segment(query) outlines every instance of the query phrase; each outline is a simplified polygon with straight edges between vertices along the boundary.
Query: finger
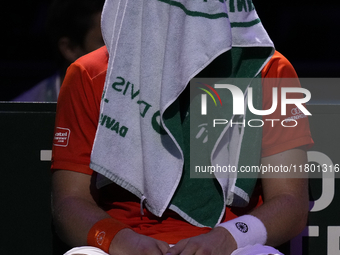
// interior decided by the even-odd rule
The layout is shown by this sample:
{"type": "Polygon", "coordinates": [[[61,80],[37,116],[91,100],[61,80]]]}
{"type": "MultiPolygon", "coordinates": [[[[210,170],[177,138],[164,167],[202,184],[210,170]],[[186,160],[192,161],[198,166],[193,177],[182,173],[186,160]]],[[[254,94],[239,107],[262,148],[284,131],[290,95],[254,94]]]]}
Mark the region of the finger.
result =
{"type": "Polygon", "coordinates": [[[182,251],[178,254],[183,255],[192,255],[196,254],[200,247],[200,244],[196,242],[194,242],[191,240],[189,240],[183,248],[182,251]]]}
{"type": "Polygon", "coordinates": [[[156,239],[156,242],[149,242],[146,246],[144,245],[141,247],[140,248],[137,254],[144,255],[164,255],[164,253],[160,248],[156,239]]]}
{"type": "Polygon", "coordinates": [[[166,254],[169,248],[170,248],[169,244],[163,241],[157,240],[157,244],[159,249],[161,250],[162,254],[166,254]]]}
{"type": "Polygon", "coordinates": [[[177,255],[181,253],[189,240],[190,239],[184,239],[180,241],[172,247],[168,249],[167,253],[165,254],[168,255],[177,255]]]}

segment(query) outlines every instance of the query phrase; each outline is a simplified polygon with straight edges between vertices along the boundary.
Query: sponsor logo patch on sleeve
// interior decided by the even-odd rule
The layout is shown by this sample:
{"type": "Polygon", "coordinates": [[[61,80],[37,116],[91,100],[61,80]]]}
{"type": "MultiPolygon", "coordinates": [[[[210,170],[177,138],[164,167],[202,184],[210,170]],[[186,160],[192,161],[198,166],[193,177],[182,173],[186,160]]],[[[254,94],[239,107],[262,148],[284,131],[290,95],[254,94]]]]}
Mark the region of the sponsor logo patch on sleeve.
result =
{"type": "Polygon", "coordinates": [[[70,134],[70,130],[66,128],[57,127],[54,136],[53,144],[54,146],[58,146],[67,147],[68,146],[70,134]]]}

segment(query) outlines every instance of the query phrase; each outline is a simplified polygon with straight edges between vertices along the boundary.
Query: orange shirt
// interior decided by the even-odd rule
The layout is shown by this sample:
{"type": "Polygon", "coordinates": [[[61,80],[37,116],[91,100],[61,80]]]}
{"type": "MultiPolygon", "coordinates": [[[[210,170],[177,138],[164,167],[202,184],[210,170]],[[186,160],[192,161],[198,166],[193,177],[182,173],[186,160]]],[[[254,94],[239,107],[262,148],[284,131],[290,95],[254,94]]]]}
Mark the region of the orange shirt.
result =
{"type": "MultiPolygon", "coordinates": [[[[277,110],[272,114],[267,116],[263,116],[263,120],[268,119],[278,119],[279,121],[274,121],[274,127],[271,127],[271,121],[263,121],[266,123],[263,127],[262,150],[262,157],[273,155],[286,150],[298,147],[303,145],[307,145],[307,148],[312,146],[313,143],[309,129],[309,123],[307,117],[301,114],[300,110],[294,105],[287,105],[286,111],[288,115],[284,116],[281,116],[281,97],[280,88],[285,87],[301,87],[297,77],[297,75],[293,67],[285,57],[276,51],[272,58],[262,70],[263,86],[262,85],[263,93],[263,109],[269,109],[272,104],[272,87],[278,87],[278,99],[277,110]],[[295,128],[283,127],[282,128],[281,121],[289,118],[292,118],[296,120],[298,124],[295,128]]],[[[298,98],[302,95],[293,93],[287,95],[287,98],[298,98]]],[[[294,125],[294,123],[285,123],[285,125],[294,125]]]]}
{"type": "MultiPolygon", "coordinates": [[[[89,167],[91,152],[99,117],[100,104],[106,75],[108,60],[108,53],[105,46],[80,58],[69,67],[59,95],[55,127],[55,134],[52,158],[52,170],[63,169],[91,175],[96,175],[89,167]]],[[[114,218],[132,227],[136,232],[156,238],[174,244],[182,239],[208,232],[210,228],[200,228],[192,225],[183,220],[175,213],[170,210],[166,211],[160,219],[144,209],[144,216],[141,217],[139,199],[115,184],[111,184],[100,189],[102,196],[98,204],[114,218]],[[109,194],[120,194],[114,198],[109,194]]],[[[264,117],[263,119],[280,119],[272,129],[270,122],[266,123],[263,127],[262,152],[263,158],[286,150],[305,145],[312,145],[312,141],[307,118],[297,119],[299,128],[285,128],[279,123],[288,117],[291,112],[295,113],[293,105],[287,105],[287,116],[281,117],[280,108],[272,114],[264,117]]],[[[262,78],[268,78],[297,77],[295,71],[289,62],[280,53],[276,52],[262,71],[262,78]]],[[[269,109],[271,105],[272,87],[286,86],[281,79],[263,81],[263,109],[269,109]]],[[[234,218],[245,213],[260,204],[259,196],[255,195],[247,208],[227,208],[224,221],[234,218]]]]}

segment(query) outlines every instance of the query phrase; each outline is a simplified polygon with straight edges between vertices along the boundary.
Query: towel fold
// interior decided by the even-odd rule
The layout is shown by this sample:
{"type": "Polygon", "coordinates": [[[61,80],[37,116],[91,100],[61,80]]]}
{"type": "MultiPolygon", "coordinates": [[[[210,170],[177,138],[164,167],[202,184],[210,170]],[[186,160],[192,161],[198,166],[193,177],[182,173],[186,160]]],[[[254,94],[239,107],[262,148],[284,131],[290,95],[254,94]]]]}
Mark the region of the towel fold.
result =
{"type": "MultiPolygon", "coordinates": [[[[202,219],[197,219],[182,209],[186,202],[182,195],[174,196],[175,193],[182,194],[179,184],[185,187],[190,179],[185,178],[187,170],[185,166],[184,143],[185,125],[178,104],[179,97],[185,89],[190,80],[220,55],[228,51],[240,59],[229,67],[227,62],[225,68],[235,70],[235,77],[254,77],[258,75],[273,51],[273,45],[262,25],[250,0],[245,1],[194,1],[184,0],[180,1],[164,0],[133,1],[125,0],[107,0],[104,6],[102,20],[102,29],[104,40],[109,52],[109,63],[101,105],[100,118],[91,157],[91,168],[144,200],[146,208],[159,217],[169,207],[176,211],[192,224],[199,226],[214,226],[222,218],[224,206],[233,195],[228,191],[236,189],[237,179],[219,180],[217,191],[219,199],[217,216],[211,221],[209,214],[202,219]],[[254,47],[269,48],[268,55],[259,59],[247,58],[246,50],[238,52],[237,48],[245,49],[254,47]],[[247,74],[252,63],[257,63],[251,74],[247,74]]],[[[198,215],[202,208],[194,208],[198,215]]]]}
{"type": "MultiPolygon", "coordinates": [[[[198,226],[202,225],[212,227],[221,221],[225,211],[225,205],[232,206],[246,206],[250,200],[251,195],[257,181],[257,173],[247,173],[237,172],[242,167],[259,165],[261,154],[262,128],[252,128],[246,124],[249,120],[258,118],[247,109],[246,114],[233,116],[233,100],[230,92],[225,89],[218,91],[222,104],[217,108],[212,100],[208,100],[207,115],[201,115],[201,91],[197,86],[201,87],[205,81],[212,84],[235,84],[245,95],[249,86],[253,91],[253,104],[256,109],[262,109],[262,86],[261,79],[253,79],[263,63],[271,53],[271,48],[233,48],[221,56],[224,62],[234,64],[225,67],[220,74],[215,72],[216,75],[229,75],[229,79],[209,79],[193,78],[190,85],[190,104],[184,118],[183,124],[177,119],[173,117],[168,121],[168,111],[176,112],[176,104],[185,95],[181,95],[179,99],[167,109],[164,115],[166,124],[171,132],[176,134],[176,141],[183,141],[180,145],[184,154],[184,169],[181,181],[171,202],[170,209],[174,210],[189,222],[198,226]],[[212,175],[209,171],[196,171],[197,167],[208,169],[220,167],[231,166],[236,172],[214,171],[212,175]],[[219,125],[213,126],[213,119],[223,119],[228,120],[228,125],[219,125]],[[204,139],[197,139],[197,135],[204,124],[207,135],[204,139]],[[176,127],[182,127],[182,133],[176,131],[176,127]],[[231,122],[240,124],[231,125],[231,122]]],[[[220,62],[214,60],[208,68],[217,69],[220,62]]],[[[185,104],[178,108],[186,109],[185,104]]]]}

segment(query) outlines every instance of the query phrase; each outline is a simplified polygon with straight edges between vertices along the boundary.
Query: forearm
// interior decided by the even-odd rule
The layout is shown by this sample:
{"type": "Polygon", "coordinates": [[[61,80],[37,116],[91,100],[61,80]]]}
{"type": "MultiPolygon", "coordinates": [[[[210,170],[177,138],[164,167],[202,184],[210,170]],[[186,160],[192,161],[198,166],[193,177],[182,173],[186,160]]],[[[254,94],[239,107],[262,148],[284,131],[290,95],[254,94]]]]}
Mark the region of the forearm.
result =
{"type": "MultiPolygon", "coordinates": [[[[259,232],[263,238],[257,239],[257,242],[263,243],[266,239],[266,244],[270,246],[277,246],[289,240],[301,232],[305,226],[307,219],[309,206],[308,191],[308,176],[303,174],[277,173],[270,174],[263,174],[261,182],[262,184],[263,197],[264,203],[259,207],[248,213],[259,219],[264,224],[265,230],[260,222],[258,225],[256,220],[252,228],[259,229],[259,232]],[[264,238],[267,233],[267,239],[264,238]]],[[[305,164],[307,161],[306,152],[302,149],[297,148],[277,154],[262,159],[262,164],[265,165],[277,166],[289,164],[305,164]]],[[[241,240],[239,238],[237,242],[241,240]]],[[[251,217],[246,219],[251,219],[251,217]]]]}
{"type": "Polygon", "coordinates": [[[87,245],[87,236],[92,226],[97,222],[102,219],[111,217],[107,213],[100,208],[93,197],[96,192],[96,190],[91,187],[92,176],[71,171],[63,170],[58,170],[52,174],[52,213],[55,226],[58,234],[63,241],[72,246],[87,245]]]}
{"type": "MultiPolygon", "coordinates": [[[[279,245],[300,233],[303,229],[306,223],[309,209],[308,186],[308,176],[304,174],[278,173],[272,174],[264,174],[262,180],[262,187],[264,200],[264,204],[251,213],[263,222],[267,231],[267,244],[273,246],[279,245]]],[[[301,148],[296,148],[271,156],[262,159],[262,164],[275,166],[286,165],[301,165],[308,162],[305,150],[301,148]]]]}
{"type": "MultiPolygon", "coordinates": [[[[70,171],[60,170],[53,173],[52,180],[52,207],[54,221],[58,233],[62,240],[71,246],[79,246],[88,245],[87,240],[88,232],[97,232],[97,227],[105,229],[110,234],[106,235],[104,239],[109,242],[109,248],[106,241],[102,242],[100,248],[107,252],[109,250],[110,254],[144,255],[149,254],[160,255],[165,254],[169,247],[167,243],[145,236],[138,234],[132,230],[126,225],[111,218],[109,222],[103,222],[102,220],[110,217],[107,213],[98,206],[95,199],[96,189],[91,188],[92,177],[88,175],[70,171]],[[98,226],[98,224],[104,224],[104,226],[98,226]]],[[[95,239],[96,233],[93,237],[95,239]]]]}
{"type": "Polygon", "coordinates": [[[267,232],[267,245],[273,246],[277,246],[289,240],[300,233],[305,226],[307,220],[308,212],[308,199],[296,199],[296,197],[290,194],[281,194],[275,197],[274,197],[267,201],[261,206],[256,209],[252,212],[250,214],[256,217],[262,221],[266,228],[267,232]]]}
{"type": "Polygon", "coordinates": [[[53,201],[53,217],[56,230],[60,238],[66,243],[72,246],[76,246],[87,245],[87,236],[89,231],[94,224],[100,220],[105,218],[109,218],[110,216],[95,204],[85,199],[70,196],[58,201],[53,201]]]}

